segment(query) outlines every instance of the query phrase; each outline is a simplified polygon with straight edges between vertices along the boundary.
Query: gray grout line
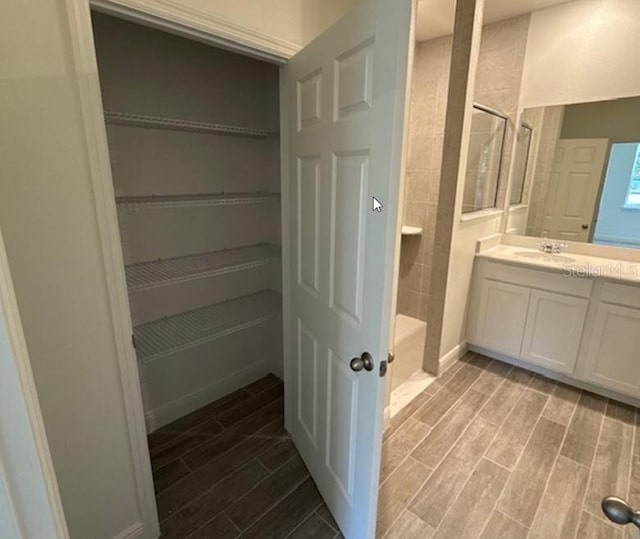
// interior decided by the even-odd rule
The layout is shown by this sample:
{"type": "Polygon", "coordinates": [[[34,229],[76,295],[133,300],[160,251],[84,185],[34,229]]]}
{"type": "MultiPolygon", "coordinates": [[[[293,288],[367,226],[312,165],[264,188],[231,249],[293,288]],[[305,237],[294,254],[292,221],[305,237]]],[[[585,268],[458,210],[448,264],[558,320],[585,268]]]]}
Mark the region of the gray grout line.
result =
{"type": "Polygon", "coordinates": [[[186,475],[188,475],[194,472],[194,470],[183,460],[182,456],[177,459],[178,460],[186,467],[186,468],[189,472],[190,473],[186,475]]]}
{"type": "Polygon", "coordinates": [[[522,449],[511,470],[499,464],[486,456],[487,453],[499,435],[503,426],[515,409],[518,404],[523,398],[526,390],[531,382],[532,378],[522,391],[498,428],[494,437],[485,450],[480,460],[484,458],[508,471],[509,475],[501,491],[497,497],[494,506],[488,515],[484,526],[480,535],[484,532],[494,512],[499,511],[519,524],[530,530],[530,526],[528,526],[511,515],[497,508],[502,500],[504,492],[511,477],[513,472],[519,463],[532,436],[540,420],[543,416],[543,411],[550,399],[550,395],[547,395],[547,401],[541,411],[524,444],[522,449]]]}
{"type": "MultiPolygon", "coordinates": [[[[548,394],[530,386],[535,377],[532,377],[518,397],[500,424],[491,423],[497,427],[496,434],[481,457],[454,500],[450,504],[434,531],[434,535],[444,521],[447,515],[463,491],[481,461],[485,459],[510,473],[501,492],[496,499],[496,503],[484,522],[481,533],[486,529],[491,517],[495,511],[500,511],[508,518],[525,527],[530,534],[530,527],[511,515],[499,509],[499,504],[503,500],[504,492],[513,472],[519,464],[535,430],[542,419],[554,421],[543,416],[551,400],[552,396],[560,386],[556,381],[550,380],[556,386],[548,394]],[[498,436],[504,424],[525,394],[525,389],[530,389],[535,392],[545,396],[547,400],[530,432],[519,456],[511,470],[487,457],[486,454],[498,436]]],[[[604,412],[600,414],[600,424],[593,457],[589,467],[561,454],[562,449],[579,408],[580,399],[586,392],[578,388],[579,394],[572,411],[567,425],[561,425],[565,430],[557,451],[532,521],[532,526],[538,516],[542,500],[548,489],[551,478],[561,456],[583,467],[588,469],[587,486],[580,505],[580,512],[585,512],[604,522],[610,523],[601,515],[594,515],[586,509],[585,504],[587,493],[591,484],[595,460],[600,444],[606,411],[612,399],[608,399],[604,412]]],[[[406,456],[381,484],[380,487],[388,481],[399,467],[408,459],[413,451],[435,428],[470,390],[478,391],[473,388],[480,376],[487,371],[481,367],[459,360],[451,365],[450,369],[459,364],[458,370],[466,364],[478,370],[479,374],[476,379],[445,412],[439,420],[430,428],[429,432],[416,443],[406,456]]],[[[415,493],[401,509],[390,525],[384,536],[385,538],[404,511],[411,511],[409,507],[420,493],[433,474],[446,458],[477,417],[486,404],[471,418],[467,426],[438,463],[433,467],[431,472],[415,493]]],[[[626,496],[630,494],[635,447],[639,439],[638,435],[640,416],[636,408],[634,414],[633,433],[630,458],[628,485],[626,496]]],[[[490,395],[487,395],[487,403],[506,382],[506,378],[512,368],[502,376],[503,380],[490,395]]],[[[427,395],[431,398],[436,398],[457,375],[457,370],[451,379],[433,395],[427,395]]],[[[398,431],[409,419],[420,420],[415,417],[424,405],[418,408],[399,426],[398,431]]],[[[576,531],[576,538],[582,519],[581,514],[576,531]]],[[[613,418],[608,418],[615,422],[629,423],[613,418]]],[[[387,444],[397,435],[397,431],[386,442],[387,444]]],[[[420,517],[412,512],[418,519],[420,517]]]]}
{"type": "MultiPolygon", "coordinates": [[[[442,463],[453,449],[461,438],[462,438],[475,419],[477,419],[479,413],[481,408],[476,411],[474,416],[470,419],[467,425],[458,438],[453,442],[448,450],[440,460],[432,469],[431,473],[429,475],[416,491],[414,495],[408,501],[396,517],[391,523],[388,530],[385,533],[385,537],[388,533],[390,529],[391,530],[396,521],[398,520],[401,515],[403,510],[408,509],[411,504],[422,490],[429,479],[442,463]]],[[[443,415],[430,430],[431,433],[435,428],[446,416],[462,398],[465,395],[472,389],[472,383],[461,395],[455,402],[443,415]]],[[[455,502],[466,485],[473,472],[472,472],[467,480],[461,490],[453,501],[451,505],[455,502]]],[[[470,365],[479,371],[478,378],[484,372],[481,368],[470,365]]],[[[448,509],[443,516],[438,526],[439,527],[448,512],[448,509]]],[[[410,457],[412,455],[408,455],[403,461],[410,457]]],[[[437,526],[434,530],[434,535],[437,528],[437,526]]],[[[497,436],[497,430],[496,434],[492,440],[497,436]]],[[[414,459],[418,462],[421,462],[417,459],[414,459]]],[[[473,390],[474,391],[478,392],[477,390],[473,390]]],[[[487,399],[487,400],[491,397],[488,397],[487,399]]],[[[474,469],[475,472],[475,466],[474,469]]],[[[425,463],[420,463],[423,464],[425,463]]]]}
{"type": "MultiPolygon", "coordinates": [[[[273,509],[303,483],[309,479],[313,480],[309,473],[307,476],[303,478],[298,482],[293,485],[283,494],[278,498],[271,501],[273,502],[264,512],[259,515],[252,521],[242,530],[243,532],[250,528],[273,509]]],[[[232,506],[243,498],[244,496],[235,501],[232,506]]],[[[318,509],[316,508],[310,513],[312,513],[318,509]]],[[[262,481],[255,486],[257,487],[262,481]]],[[[246,493],[249,494],[250,491],[246,493]]]]}
{"type": "Polygon", "coordinates": [[[339,534],[341,530],[337,530],[335,526],[333,526],[333,524],[329,522],[324,518],[322,516],[318,511],[320,505],[314,512],[318,517],[334,531],[339,534]]]}
{"type": "MultiPolygon", "coordinates": [[[[514,470],[508,468],[504,465],[499,463],[492,459],[486,456],[486,454],[481,457],[481,458],[486,460],[499,467],[510,473],[514,470]]],[[[495,436],[491,443],[497,438],[495,436]]]]}
{"type": "Polygon", "coordinates": [[[633,470],[635,458],[635,451],[636,443],[638,442],[637,438],[638,434],[637,435],[638,410],[634,408],[634,419],[632,427],[633,428],[633,432],[631,448],[631,452],[629,470],[628,485],[626,495],[628,500],[630,501],[632,481],[633,477],[633,470]]]}
{"type": "MultiPolygon", "coordinates": [[[[551,478],[556,468],[559,458],[570,428],[578,409],[578,403],[582,394],[581,390],[578,399],[572,412],[570,420],[566,426],[562,425],[565,430],[561,441],[559,445],[551,468],[548,476],[537,507],[532,519],[530,529],[536,521],[543,497],[547,491],[551,478]]],[[[545,407],[546,409],[546,404],[542,411],[539,419],[543,417],[545,407]]],[[[544,419],[559,425],[560,424],[546,418],[544,419]]],[[[548,397],[547,405],[551,399],[551,393],[548,397]]],[[[555,387],[552,392],[555,392],[555,387]]],[[[587,483],[587,489],[588,487],[588,481],[587,483]]],[[[586,496],[586,489],[585,494],[586,496]]],[[[584,498],[583,503],[584,505],[584,498]]]]}
{"type": "MultiPolygon", "coordinates": [[[[495,511],[499,506],[503,498],[506,488],[508,484],[511,479],[513,473],[516,469],[521,460],[530,441],[539,423],[543,416],[543,412],[545,407],[547,403],[545,405],[541,410],[539,415],[528,436],[518,457],[511,470],[508,478],[504,485],[502,490],[496,500],[493,511],[495,511]]],[[[516,406],[525,395],[525,389],[531,389],[529,385],[533,379],[533,377],[522,391],[519,397],[507,416],[503,422],[503,425],[514,411],[516,406]]],[[[515,521],[529,529],[530,527],[520,521],[514,516],[510,514],[503,510],[500,511],[511,518],[515,521]]],[[[489,450],[491,446],[488,446],[483,455],[483,459],[489,450]]],[[[502,427],[502,425],[496,434],[496,438],[497,437],[502,427]]],[[[559,453],[562,446],[561,443],[557,453],[559,453]]],[[[546,395],[548,403],[549,398],[550,400],[550,395],[546,395]]],[[[542,494],[544,496],[544,489],[542,494]]],[[[552,473],[553,467],[550,473],[552,473]]],[[[535,520],[535,513],[534,518],[535,520]]],[[[566,430],[565,433],[566,436],[566,430]]],[[[546,491],[546,485],[545,488],[546,491]]],[[[537,508],[536,511],[537,514],[537,508]]]]}
{"type": "MultiPolygon", "coordinates": [[[[595,446],[594,454],[591,461],[589,468],[589,472],[587,481],[587,485],[580,505],[580,509],[582,513],[586,512],[590,514],[586,509],[585,505],[586,497],[590,487],[593,473],[593,469],[598,450],[600,444],[602,431],[604,423],[604,419],[606,412],[606,405],[605,410],[602,414],[600,421],[599,430],[595,446]]],[[[583,516],[581,515],[576,532],[573,539],[579,539],[578,534],[582,520],[583,516]]],[[[579,398],[578,404],[579,406],[580,399],[579,398]]],[[[608,398],[607,400],[607,407],[608,405],[608,398]]],[[[569,425],[571,427],[571,421],[569,425]]]]}

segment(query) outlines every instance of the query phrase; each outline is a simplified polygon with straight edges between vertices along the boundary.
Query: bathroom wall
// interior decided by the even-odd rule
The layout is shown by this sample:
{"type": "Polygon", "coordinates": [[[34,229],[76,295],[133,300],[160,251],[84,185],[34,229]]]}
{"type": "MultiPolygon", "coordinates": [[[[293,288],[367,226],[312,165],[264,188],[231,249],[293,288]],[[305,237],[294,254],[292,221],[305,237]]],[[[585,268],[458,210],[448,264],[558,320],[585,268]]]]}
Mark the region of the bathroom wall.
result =
{"type": "MultiPolygon", "coordinates": [[[[506,187],[515,133],[515,120],[519,106],[521,82],[528,31],[529,14],[485,26],[482,35],[475,91],[475,101],[505,113],[511,120],[507,127],[498,191],[498,209],[503,205],[506,194],[506,187]]],[[[470,286],[477,240],[499,231],[503,212],[496,209],[462,215],[462,197],[458,196],[459,202],[456,208],[444,316],[440,355],[442,361],[460,353],[465,346],[467,300],[470,286]]],[[[458,184],[460,194],[464,189],[464,184],[458,184]]]]}
{"type": "Polygon", "coordinates": [[[403,225],[423,227],[422,236],[406,236],[402,239],[400,271],[398,290],[398,313],[426,321],[432,258],[442,154],[452,40],[451,35],[416,44],[412,82],[409,128],[409,141],[403,214],[403,225]]]}
{"type": "MultiPolygon", "coordinates": [[[[398,312],[426,321],[431,273],[431,264],[441,162],[452,40],[449,36],[418,43],[415,55],[410,120],[409,146],[403,224],[423,227],[424,232],[421,237],[405,237],[402,244],[398,300],[398,312]]],[[[488,25],[483,28],[475,93],[475,101],[515,117],[518,107],[522,72],[528,27],[528,15],[488,25]]],[[[445,310],[441,356],[458,346],[464,339],[467,295],[470,281],[476,240],[499,230],[500,214],[495,212],[478,219],[460,221],[462,198],[456,210],[456,215],[445,310]]],[[[511,124],[507,131],[498,198],[503,201],[514,130],[511,124]]],[[[463,190],[465,185],[459,185],[458,189],[463,190]]]]}
{"type": "Polygon", "coordinates": [[[522,108],[595,101],[637,95],[640,87],[640,72],[637,68],[637,50],[640,31],[640,2],[636,0],[576,0],[534,12],[531,19],[523,79],[522,108]]]}
{"type": "Polygon", "coordinates": [[[522,118],[534,128],[535,139],[530,160],[533,176],[527,179],[525,186],[525,200],[529,200],[528,219],[526,225],[526,235],[541,236],[544,216],[544,210],[556,146],[559,139],[563,120],[564,106],[554,106],[531,109],[527,109],[522,118]],[[536,186],[535,190],[530,189],[532,185],[536,186]]]}

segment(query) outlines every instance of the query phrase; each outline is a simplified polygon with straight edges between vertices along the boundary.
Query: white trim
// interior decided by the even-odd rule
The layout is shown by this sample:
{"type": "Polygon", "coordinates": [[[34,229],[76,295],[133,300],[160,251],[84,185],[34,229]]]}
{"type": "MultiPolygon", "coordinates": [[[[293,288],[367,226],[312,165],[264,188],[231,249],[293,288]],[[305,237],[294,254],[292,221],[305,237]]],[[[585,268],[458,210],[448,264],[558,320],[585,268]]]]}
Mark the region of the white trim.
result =
{"type": "Polygon", "coordinates": [[[501,209],[497,208],[490,208],[488,209],[480,210],[461,214],[460,221],[462,223],[479,220],[487,219],[502,215],[505,212],[501,209]]]}
{"type": "Polygon", "coordinates": [[[292,365],[291,346],[291,274],[290,207],[289,146],[290,130],[288,112],[288,102],[289,94],[287,82],[288,78],[287,74],[288,66],[284,65],[279,68],[280,124],[281,204],[281,224],[282,244],[281,248],[282,280],[282,297],[283,301],[282,310],[283,334],[283,376],[285,391],[284,424],[287,431],[292,432],[293,395],[292,386],[293,382],[292,378],[294,370],[292,365]]]}
{"type": "Polygon", "coordinates": [[[469,349],[468,343],[465,341],[455,346],[445,354],[439,358],[439,370],[438,374],[441,375],[459,359],[464,356],[464,355],[469,349]]]}
{"type": "Polygon", "coordinates": [[[516,358],[475,345],[470,345],[469,350],[483,355],[526,370],[540,374],[544,376],[590,392],[628,404],[635,407],[640,407],[640,399],[593,384],[587,381],[575,378],[573,375],[561,373],[516,358]]]}
{"type": "Polygon", "coordinates": [[[124,267],[107,143],[94,43],[88,2],[82,0],[66,0],[65,4],[72,52],[72,60],[76,78],[79,103],[95,204],[97,226],[99,231],[107,290],[109,299],[112,330],[117,352],[120,377],[138,499],[138,504],[145,535],[150,538],[159,536],[159,528],[148,448],[138,369],[131,338],[132,330],[124,267]]]}
{"type": "Polygon", "coordinates": [[[265,376],[272,370],[270,362],[266,361],[259,361],[226,378],[207,385],[189,394],[180,397],[146,413],[145,417],[149,431],[153,431],[165,425],[178,418],[188,414],[265,376]]]}
{"type": "Polygon", "coordinates": [[[627,247],[640,247],[640,239],[636,237],[615,236],[611,235],[602,234],[594,235],[593,243],[598,244],[612,245],[616,246],[627,247]]]}
{"type": "Polygon", "coordinates": [[[53,539],[68,539],[69,536],[44,426],[29,357],[3,240],[0,232],[0,325],[5,326],[6,335],[0,326],[0,339],[8,339],[1,348],[9,348],[9,354],[0,349],[0,469],[0,503],[9,506],[0,510],[0,516],[13,520],[16,537],[27,539],[38,534],[45,534],[53,539]],[[5,428],[11,431],[11,436],[2,437],[2,433],[5,428]],[[16,419],[19,424],[19,432],[14,431],[16,419]],[[23,422],[25,415],[29,420],[23,422]]]}
{"type": "Polygon", "coordinates": [[[144,532],[144,527],[142,522],[138,521],[116,535],[115,535],[113,539],[136,539],[143,536],[144,532]]]}
{"type": "Polygon", "coordinates": [[[215,17],[199,10],[191,9],[172,0],[90,0],[91,7],[99,11],[118,16],[193,39],[244,54],[277,63],[284,63],[302,47],[295,43],[215,17]]]}

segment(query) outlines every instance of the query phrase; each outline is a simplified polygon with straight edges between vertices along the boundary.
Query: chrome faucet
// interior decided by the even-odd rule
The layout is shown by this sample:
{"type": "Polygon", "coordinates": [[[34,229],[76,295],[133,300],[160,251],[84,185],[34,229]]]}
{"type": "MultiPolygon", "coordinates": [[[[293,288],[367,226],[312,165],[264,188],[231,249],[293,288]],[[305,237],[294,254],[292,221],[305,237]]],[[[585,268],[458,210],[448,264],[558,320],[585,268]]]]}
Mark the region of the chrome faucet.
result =
{"type": "Polygon", "coordinates": [[[563,242],[554,242],[546,240],[542,240],[539,245],[539,251],[550,254],[559,254],[563,252],[563,250],[568,248],[568,244],[563,242]]]}

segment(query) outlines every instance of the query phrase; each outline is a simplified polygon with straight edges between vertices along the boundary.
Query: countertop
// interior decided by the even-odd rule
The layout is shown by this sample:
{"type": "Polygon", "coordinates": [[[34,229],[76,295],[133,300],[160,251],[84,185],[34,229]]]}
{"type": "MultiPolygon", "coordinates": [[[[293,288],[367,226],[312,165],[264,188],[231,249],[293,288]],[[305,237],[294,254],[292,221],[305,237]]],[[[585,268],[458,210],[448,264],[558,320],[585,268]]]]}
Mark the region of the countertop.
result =
{"type": "Polygon", "coordinates": [[[640,263],[564,252],[559,255],[563,257],[570,257],[570,261],[551,254],[545,254],[535,250],[524,247],[502,244],[476,254],[477,258],[501,262],[512,265],[561,273],[568,276],[582,278],[599,278],[624,284],[640,285],[640,263]],[[541,256],[532,258],[521,253],[537,253],[541,256]]]}

